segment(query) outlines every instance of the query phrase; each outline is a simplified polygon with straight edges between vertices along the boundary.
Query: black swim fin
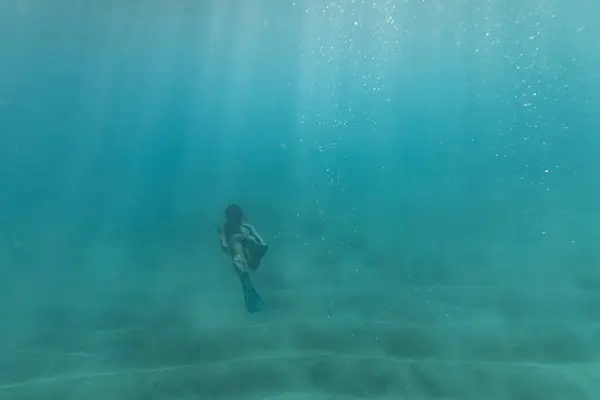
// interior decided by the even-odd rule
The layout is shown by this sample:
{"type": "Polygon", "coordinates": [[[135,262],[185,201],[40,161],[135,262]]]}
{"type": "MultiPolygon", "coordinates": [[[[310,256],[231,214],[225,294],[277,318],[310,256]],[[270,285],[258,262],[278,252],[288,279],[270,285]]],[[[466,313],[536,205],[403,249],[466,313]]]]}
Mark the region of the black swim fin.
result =
{"type": "Polygon", "coordinates": [[[264,307],[264,303],[262,299],[255,289],[251,288],[252,289],[245,289],[244,294],[246,307],[248,312],[251,313],[262,311],[264,307]]]}
{"type": "Polygon", "coordinates": [[[253,286],[249,278],[249,275],[246,271],[240,278],[243,288],[245,303],[248,312],[251,313],[257,312],[263,310],[264,306],[264,302],[253,286]]]}

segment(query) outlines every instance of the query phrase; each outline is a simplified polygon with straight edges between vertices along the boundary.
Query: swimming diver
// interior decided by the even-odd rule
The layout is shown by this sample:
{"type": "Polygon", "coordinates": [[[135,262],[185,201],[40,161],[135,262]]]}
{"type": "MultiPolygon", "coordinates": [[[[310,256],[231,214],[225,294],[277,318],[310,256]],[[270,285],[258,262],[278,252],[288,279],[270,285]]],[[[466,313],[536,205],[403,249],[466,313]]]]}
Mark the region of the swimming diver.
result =
{"type": "Polygon", "coordinates": [[[236,204],[230,204],[225,210],[225,221],[219,228],[221,247],[224,252],[231,257],[233,266],[239,278],[242,285],[246,305],[248,312],[254,312],[262,310],[263,306],[262,300],[251,283],[249,271],[258,269],[262,259],[266,252],[268,247],[254,226],[247,223],[245,216],[240,206],[236,204]]]}

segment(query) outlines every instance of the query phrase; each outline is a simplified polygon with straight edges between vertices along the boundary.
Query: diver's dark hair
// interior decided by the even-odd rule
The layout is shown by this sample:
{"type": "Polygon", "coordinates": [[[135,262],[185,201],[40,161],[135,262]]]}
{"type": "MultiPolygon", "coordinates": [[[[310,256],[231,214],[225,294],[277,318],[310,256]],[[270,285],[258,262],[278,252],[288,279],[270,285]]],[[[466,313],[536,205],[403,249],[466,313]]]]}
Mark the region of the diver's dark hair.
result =
{"type": "Polygon", "coordinates": [[[225,214],[226,216],[227,222],[235,224],[242,224],[243,221],[245,217],[241,207],[239,205],[235,204],[229,204],[225,210],[225,214]]]}

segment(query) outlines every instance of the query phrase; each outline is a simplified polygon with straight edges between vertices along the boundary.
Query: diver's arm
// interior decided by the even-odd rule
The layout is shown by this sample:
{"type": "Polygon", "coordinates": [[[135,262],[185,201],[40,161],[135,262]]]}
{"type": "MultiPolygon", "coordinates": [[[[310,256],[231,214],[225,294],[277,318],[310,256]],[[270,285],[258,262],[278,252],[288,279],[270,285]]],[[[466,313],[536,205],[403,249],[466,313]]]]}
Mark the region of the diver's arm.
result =
{"type": "Polygon", "coordinates": [[[226,235],[225,234],[225,230],[223,226],[220,226],[218,230],[220,238],[221,250],[227,254],[229,254],[229,248],[226,235]]]}

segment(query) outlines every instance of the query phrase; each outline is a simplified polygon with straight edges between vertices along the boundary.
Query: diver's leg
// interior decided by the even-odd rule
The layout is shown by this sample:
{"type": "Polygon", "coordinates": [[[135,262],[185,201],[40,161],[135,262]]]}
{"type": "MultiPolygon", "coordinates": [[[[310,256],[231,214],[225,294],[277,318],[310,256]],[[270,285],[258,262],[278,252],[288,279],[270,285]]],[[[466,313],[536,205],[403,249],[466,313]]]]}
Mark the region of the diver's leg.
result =
{"type": "Polygon", "coordinates": [[[250,269],[254,269],[250,266],[252,266],[252,261],[253,257],[252,256],[251,251],[248,245],[245,245],[244,248],[244,254],[246,261],[247,264],[250,269]]]}
{"type": "Polygon", "coordinates": [[[255,289],[250,279],[250,274],[248,268],[248,263],[242,257],[234,258],[234,266],[238,274],[238,276],[242,285],[245,303],[247,311],[251,313],[259,311],[263,309],[263,302],[261,298],[255,289]]]}
{"type": "Polygon", "coordinates": [[[268,245],[262,243],[253,237],[249,237],[245,244],[244,249],[244,253],[246,257],[247,263],[250,269],[254,271],[259,267],[262,259],[268,249],[268,245]]]}
{"type": "Polygon", "coordinates": [[[236,272],[240,278],[247,276],[249,273],[249,269],[246,261],[243,257],[237,256],[232,258],[232,263],[234,268],[236,272]]]}
{"type": "Polygon", "coordinates": [[[266,246],[266,243],[262,237],[254,227],[252,230],[252,236],[258,243],[258,244],[262,246],[266,246]]]}

